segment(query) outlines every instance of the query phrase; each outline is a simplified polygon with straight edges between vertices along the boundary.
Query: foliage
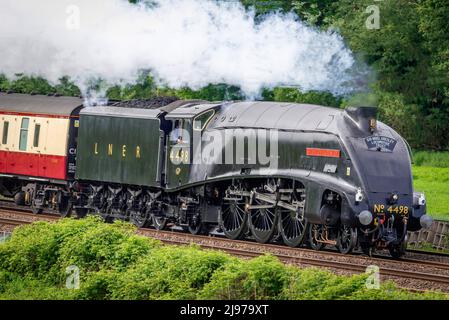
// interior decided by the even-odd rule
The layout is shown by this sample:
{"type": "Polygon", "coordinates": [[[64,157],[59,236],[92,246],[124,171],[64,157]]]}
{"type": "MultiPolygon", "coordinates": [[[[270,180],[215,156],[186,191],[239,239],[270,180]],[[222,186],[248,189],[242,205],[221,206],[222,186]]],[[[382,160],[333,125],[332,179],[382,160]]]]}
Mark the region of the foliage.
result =
{"type": "Polygon", "coordinates": [[[369,290],[364,286],[366,275],[348,277],[335,275],[327,271],[314,269],[300,269],[282,264],[276,257],[268,255],[249,260],[239,259],[218,251],[203,250],[196,246],[180,247],[162,245],[157,241],[135,235],[135,227],[125,223],[104,224],[99,218],[89,217],[81,220],[65,219],[54,223],[40,222],[17,228],[10,239],[0,245],[0,299],[271,299],[428,299],[448,299],[447,295],[439,293],[412,293],[401,290],[388,283],[382,285],[380,290],[369,290]],[[76,265],[80,271],[80,288],[76,290],[65,289],[66,267],[76,265]]]}
{"type": "Polygon", "coordinates": [[[318,26],[325,25],[329,22],[329,19],[333,14],[334,9],[332,5],[333,0],[241,0],[241,3],[247,8],[253,9],[258,17],[262,17],[273,12],[287,13],[292,11],[309,24],[318,26]]]}
{"type": "Polygon", "coordinates": [[[322,105],[337,107],[341,104],[341,99],[332,95],[331,93],[327,92],[316,92],[318,91],[301,92],[300,90],[293,88],[276,88],[271,91],[266,90],[264,94],[267,96],[271,96],[270,100],[282,102],[289,102],[302,103],[322,105]]]}
{"type": "Polygon", "coordinates": [[[346,299],[351,298],[351,295],[358,291],[362,291],[365,289],[366,277],[365,275],[358,275],[350,277],[339,277],[323,270],[311,268],[302,272],[299,276],[293,277],[288,287],[283,292],[286,298],[306,300],[325,299],[346,299]]]}
{"type": "Polygon", "coordinates": [[[157,243],[146,238],[137,237],[133,235],[134,229],[130,224],[116,223],[112,225],[101,223],[98,218],[90,218],[77,221],[67,219],[54,224],[50,224],[43,222],[38,222],[30,226],[25,226],[15,230],[10,240],[0,247],[0,269],[16,274],[44,279],[52,283],[56,283],[65,278],[65,269],[71,265],[76,265],[86,271],[97,270],[101,268],[114,268],[121,269],[134,262],[153,247],[157,246],[157,243]]]}
{"type": "Polygon", "coordinates": [[[198,291],[209,281],[213,273],[227,263],[233,259],[222,253],[211,251],[201,251],[198,247],[192,246],[181,249],[177,247],[171,247],[167,246],[155,251],[150,255],[146,256],[116,282],[113,286],[111,297],[117,299],[195,299],[198,291]]]}
{"type": "Polygon", "coordinates": [[[117,86],[112,87],[108,89],[106,94],[109,99],[116,100],[122,100],[143,99],[150,98],[158,95],[158,88],[154,80],[148,72],[142,72],[139,77],[139,78],[135,84],[130,84],[123,87],[117,86]]]}
{"type": "Polygon", "coordinates": [[[430,109],[425,115],[419,105],[413,104],[406,104],[402,94],[394,93],[379,92],[378,97],[379,116],[380,120],[392,127],[397,131],[414,147],[420,149],[432,149],[439,150],[444,149],[449,138],[449,112],[434,108],[430,109]]]}
{"type": "Polygon", "coordinates": [[[367,0],[357,1],[343,0],[337,4],[337,12],[333,23],[333,27],[339,28],[351,48],[357,52],[361,52],[367,62],[375,67],[378,72],[378,80],[382,89],[404,93],[416,94],[418,88],[423,89],[423,77],[427,60],[427,54],[422,48],[422,40],[418,28],[418,17],[412,1],[402,0],[381,2],[378,4],[380,12],[380,29],[367,29],[365,22],[369,15],[365,11],[368,6],[373,5],[372,1],[367,0]]]}
{"type": "Polygon", "coordinates": [[[166,91],[164,92],[167,94],[172,93],[182,99],[198,99],[212,101],[224,101],[240,100],[245,98],[242,93],[238,87],[226,85],[227,84],[211,84],[207,86],[198,90],[193,90],[189,88],[184,88],[176,90],[163,89],[162,92],[166,91]]]}
{"type": "Polygon", "coordinates": [[[241,0],[241,2],[245,7],[245,8],[254,10],[257,16],[262,16],[276,11],[278,12],[282,12],[286,13],[292,9],[292,1],[290,0],[241,0]]]}
{"type": "Polygon", "coordinates": [[[403,0],[378,2],[374,4],[379,7],[380,29],[368,29],[365,24],[368,15],[365,11],[368,6],[374,3],[369,0],[356,1],[345,0],[334,3],[334,13],[328,25],[339,29],[353,51],[362,56],[367,63],[372,66],[377,73],[377,81],[372,85],[378,98],[383,120],[405,136],[414,148],[426,148],[440,150],[448,150],[449,114],[449,102],[447,98],[449,83],[449,71],[448,56],[449,38],[447,30],[447,12],[449,12],[449,5],[448,1],[426,0],[403,0]]]}
{"type": "MultiPolygon", "coordinates": [[[[304,300],[398,300],[404,300],[417,299],[417,296],[405,290],[398,290],[392,282],[386,282],[381,285],[379,289],[367,289],[366,284],[368,275],[364,274],[342,277],[320,269],[310,268],[303,270],[294,270],[291,279],[289,286],[284,288],[283,294],[283,298],[287,299],[304,300]]],[[[432,293],[426,293],[418,297],[421,299],[431,299],[444,298],[444,295],[432,293]]]]}
{"type": "Polygon", "coordinates": [[[0,91],[9,91],[18,93],[37,94],[41,94],[45,95],[50,94],[56,94],[66,96],[78,96],[81,94],[79,88],[74,85],[69,78],[65,77],[61,78],[59,82],[53,86],[48,83],[45,79],[38,77],[31,77],[18,74],[15,80],[8,80],[5,76],[0,74],[0,91]]]}
{"type": "Polygon", "coordinates": [[[433,93],[430,97],[434,106],[438,107],[440,104],[444,106],[449,105],[449,85],[448,81],[449,75],[449,26],[447,20],[449,16],[449,6],[447,1],[443,0],[422,0],[417,7],[417,11],[420,17],[419,22],[419,31],[423,36],[424,42],[424,46],[431,55],[430,66],[430,76],[427,82],[433,93]]]}
{"type": "Polygon", "coordinates": [[[230,300],[251,299],[276,299],[282,291],[283,288],[288,282],[289,269],[284,266],[278,259],[271,256],[266,255],[248,261],[240,260],[235,260],[231,263],[226,264],[222,270],[215,272],[210,282],[204,288],[200,294],[200,298],[209,299],[226,299],[230,300]]]}

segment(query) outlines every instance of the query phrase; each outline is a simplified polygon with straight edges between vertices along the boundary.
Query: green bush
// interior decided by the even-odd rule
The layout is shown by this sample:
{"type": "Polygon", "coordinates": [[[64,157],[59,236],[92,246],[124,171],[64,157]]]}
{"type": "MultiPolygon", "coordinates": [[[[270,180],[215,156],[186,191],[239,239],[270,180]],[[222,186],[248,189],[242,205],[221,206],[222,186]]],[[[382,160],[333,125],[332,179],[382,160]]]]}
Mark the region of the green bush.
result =
{"type": "Polygon", "coordinates": [[[212,274],[234,259],[227,255],[219,252],[200,250],[197,246],[192,246],[183,248],[166,246],[154,251],[149,255],[146,256],[130,269],[116,282],[112,284],[112,290],[111,298],[118,299],[195,299],[197,294],[205,284],[209,282],[212,274]]]}
{"type": "Polygon", "coordinates": [[[184,299],[397,299],[447,299],[447,295],[438,293],[420,294],[399,290],[392,284],[382,285],[380,290],[369,290],[364,287],[365,275],[348,277],[335,275],[327,271],[310,268],[302,269],[285,265],[273,256],[265,255],[249,260],[239,259],[219,251],[203,250],[196,246],[163,246],[160,242],[135,235],[135,227],[125,223],[105,224],[99,218],[89,217],[81,220],[65,219],[54,223],[40,222],[17,228],[10,239],[0,245],[0,299],[184,299]],[[66,289],[66,267],[72,265],[79,267],[80,287],[76,290],[66,289]]]}
{"type": "Polygon", "coordinates": [[[52,283],[59,283],[65,276],[65,268],[71,265],[75,265],[86,271],[97,270],[104,267],[123,268],[128,264],[133,263],[152,248],[160,244],[148,238],[138,237],[133,234],[135,229],[132,225],[123,223],[116,223],[112,225],[105,224],[98,217],[89,217],[81,220],[65,219],[54,224],[49,224],[45,222],[39,222],[17,228],[12,235],[11,239],[0,246],[0,268],[19,275],[50,279],[52,283]]]}
{"type": "Polygon", "coordinates": [[[22,275],[28,275],[38,277],[44,277],[57,262],[58,258],[59,240],[60,237],[54,227],[44,222],[38,222],[28,226],[23,226],[16,229],[12,235],[11,239],[0,246],[0,268],[7,271],[22,275]]]}
{"type": "Polygon", "coordinates": [[[103,268],[114,268],[123,269],[133,263],[143,255],[147,254],[151,248],[148,239],[132,236],[134,229],[129,228],[130,225],[126,225],[122,223],[117,223],[109,227],[97,227],[86,231],[70,239],[65,243],[61,245],[59,252],[59,263],[67,265],[76,265],[86,271],[97,271],[103,268]]]}
{"type": "Polygon", "coordinates": [[[289,269],[284,266],[276,257],[266,255],[247,261],[235,259],[232,263],[226,264],[223,269],[215,272],[211,280],[200,293],[199,298],[207,299],[276,299],[282,291],[283,287],[287,284],[289,269]]]}
{"type": "Polygon", "coordinates": [[[305,300],[399,300],[422,299],[449,299],[448,295],[438,292],[428,292],[418,295],[409,291],[398,289],[394,283],[390,281],[383,282],[378,289],[367,289],[366,284],[368,275],[364,274],[342,277],[317,268],[309,268],[301,270],[293,270],[291,276],[288,286],[285,287],[282,293],[282,299],[305,300]]]}
{"type": "Polygon", "coordinates": [[[292,275],[288,286],[284,288],[283,295],[284,299],[299,299],[303,300],[318,299],[345,299],[350,298],[353,293],[362,290],[365,286],[366,276],[362,275],[361,276],[343,277],[315,268],[312,268],[295,272],[292,275]]]}
{"type": "MultiPolygon", "coordinates": [[[[108,269],[94,272],[90,272],[86,274],[82,271],[82,280],[80,285],[80,289],[74,292],[74,299],[85,300],[101,300],[112,299],[113,291],[116,287],[113,285],[119,281],[120,273],[114,270],[106,270],[108,269]]],[[[139,281],[135,284],[138,285],[139,281]]]]}

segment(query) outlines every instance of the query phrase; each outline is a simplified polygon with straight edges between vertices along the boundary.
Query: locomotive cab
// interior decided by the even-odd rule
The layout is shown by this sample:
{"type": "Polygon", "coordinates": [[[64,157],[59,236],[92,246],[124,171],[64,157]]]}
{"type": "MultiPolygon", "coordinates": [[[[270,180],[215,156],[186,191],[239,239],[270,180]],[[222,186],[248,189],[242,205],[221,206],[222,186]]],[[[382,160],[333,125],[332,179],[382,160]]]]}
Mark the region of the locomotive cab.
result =
{"type": "Polygon", "coordinates": [[[171,123],[171,131],[167,136],[166,147],[165,184],[168,189],[175,189],[188,183],[190,179],[191,168],[194,160],[201,156],[201,140],[203,131],[215,114],[219,104],[187,104],[174,110],[165,116],[165,119],[171,123]]]}

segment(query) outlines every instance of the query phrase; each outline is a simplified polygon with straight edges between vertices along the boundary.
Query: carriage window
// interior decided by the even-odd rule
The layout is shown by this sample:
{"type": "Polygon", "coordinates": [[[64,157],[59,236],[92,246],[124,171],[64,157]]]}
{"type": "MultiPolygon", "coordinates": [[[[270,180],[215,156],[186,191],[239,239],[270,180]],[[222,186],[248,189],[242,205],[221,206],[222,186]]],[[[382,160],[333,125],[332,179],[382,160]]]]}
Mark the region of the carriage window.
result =
{"type": "Polygon", "coordinates": [[[209,110],[202,114],[201,114],[194,119],[194,130],[203,130],[206,126],[210,120],[213,116],[215,112],[214,110],[209,110]]]}
{"type": "Polygon", "coordinates": [[[41,126],[40,124],[36,124],[35,126],[34,135],[33,143],[33,147],[38,147],[39,143],[40,128],[41,126]]]}
{"type": "Polygon", "coordinates": [[[8,136],[9,125],[9,121],[5,121],[4,123],[3,130],[2,140],[2,144],[7,144],[8,136]]]}
{"type": "Polygon", "coordinates": [[[19,145],[19,150],[24,151],[26,151],[27,145],[28,132],[29,118],[23,118],[21,124],[20,134],[19,145]]]}

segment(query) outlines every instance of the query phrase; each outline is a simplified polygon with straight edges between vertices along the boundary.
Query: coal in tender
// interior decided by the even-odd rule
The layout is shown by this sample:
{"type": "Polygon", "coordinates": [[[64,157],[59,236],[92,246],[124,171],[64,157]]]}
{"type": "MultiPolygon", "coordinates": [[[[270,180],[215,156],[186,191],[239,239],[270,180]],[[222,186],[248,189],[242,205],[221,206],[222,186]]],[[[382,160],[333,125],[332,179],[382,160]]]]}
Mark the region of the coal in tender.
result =
{"type": "Polygon", "coordinates": [[[149,99],[136,99],[124,101],[115,101],[110,103],[110,106],[128,108],[156,109],[163,107],[175,101],[180,100],[178,97],[172,96],[164,96],[162,97],[157,97],[149,99]]]}

